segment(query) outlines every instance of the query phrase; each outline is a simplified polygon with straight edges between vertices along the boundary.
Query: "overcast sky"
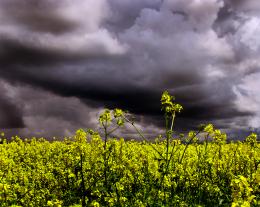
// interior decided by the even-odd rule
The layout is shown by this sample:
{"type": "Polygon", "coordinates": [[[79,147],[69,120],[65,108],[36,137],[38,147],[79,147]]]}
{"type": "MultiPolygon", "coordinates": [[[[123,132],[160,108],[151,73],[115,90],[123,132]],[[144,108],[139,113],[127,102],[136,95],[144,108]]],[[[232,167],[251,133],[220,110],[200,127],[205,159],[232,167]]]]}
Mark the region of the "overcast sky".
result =
{"type": "Polygon", "coordinates": [[[162,125],[160,106],[160,95],[165,90],[176,96],[176,100],[184,106],[184,112],[176,119],[176,129],[189,130],[202,123],[212,122],[219,128],[235,132],[260,127],[260,0],[96,0],[0,0],[0,128],[10,134],[18,133],[22,136],[70,136],[79,127],[95,127],[98,114],[104,107],[112,108],[119,107],[127,110],[136,115],[139,126],[150,133],[158,132],[162,125]]]}

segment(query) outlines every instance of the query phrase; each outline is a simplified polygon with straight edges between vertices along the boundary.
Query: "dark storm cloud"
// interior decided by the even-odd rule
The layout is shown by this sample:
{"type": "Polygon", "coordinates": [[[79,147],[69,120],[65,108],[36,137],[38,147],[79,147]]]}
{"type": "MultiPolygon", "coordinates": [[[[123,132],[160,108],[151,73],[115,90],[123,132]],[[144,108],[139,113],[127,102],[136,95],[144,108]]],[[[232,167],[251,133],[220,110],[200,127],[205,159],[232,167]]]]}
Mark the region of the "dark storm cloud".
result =
{"type": "MultiPolygon", "coordinates": [[[[259,127],[260,103],[258,90],[259,86],[260,68],[259,56],[260,52],[260,22],[258,1],[209,0],[201,1],[179,0],[114,0],[108,1],[104,0],[74,1],[65,0],[59,1],[47,0],[2,0],[0,6],[0,76],[18,91],[16,96],[13,96],[13,103],[32,105],[29,109],[21,107],[21,113],[28,129],[33,128],[40,122],[45,129],[49,127],[44,120],[48,120],[54,124],[63,121],[59,129],[64,128],[69,129],[78,127],[83,124],[82,118],[78,117],[79,110],[74,109],[75,118],[69,113],[71,109],[67,108],[75,100],[73,107],[84,110],[87,117],[89,109],[108,107],[121,107],[127,109],[136,114],[149,116],[142,124],[153,123],[161,127],[159,116],[161,115],[159,99],[161,92],[166,89],[176,96],[178,102],[183,103],[185,110],[181,115],[177,127],[186,129],[193,128],[200,123],[211,122],[222,128],[236,128],[259,127]],[[36,108],[39,90],[49,98],[36,108]],[[33,99],[27,98],[21,90],[30,86],[30,94],[35,94],[33,99]],[[25,119],[26,114],[30,114],[30,118],[25,119]],[[41,115],[36,117],[38,109],[41,115]],[[65,106],[62,111],[59,105],[65,106]],[[68,105],[63,104],[68,101],[68,105]]],[[[6,102],[1,100],[2,105],[6,102]]]]}
{"type": "Polygon", "coordinates": [[[22,119],[21,112],[17,109],[15,105],[1,98],[0,101],[0,115],[1,113],[0,122],[0,127],[3,128],[20,128],[24,127],[23,121],[22,119]]]}
{"type": "Polygon", "coordinates": [[[21,111],[18,106],[14,103],[12,102],[12,98],[8,96],[6,89],[6,84],[0,80],[0,95],[1,93],[0,102],[0,127],[3,128],[23,128],[24,126],[23,118],[22,115],[21,111]]]}
{"type": "MultiPolygon", "coordinates": [[[[15,100],[19,104],[20,114],[23,118],[23,123],[25,127],[20,126],[12,127],[17,129],[5,130],[6,134],[12,135],[17,134],[24,136],[44,136],[48,138],[54,136],[58,137],[63,136],[72,136],[77,129],[88,126],[89,127],[94,127],[98,124],[96,119],[100,110],[99,108],[92,108],[87,106],[75,97],[61,97],[45,90],[37,89],[29,85],[19,84],[11,84],[2,80],[1,82],[5,89],[5,96],[11,100],[15,100]]],[[[5,112],[7,117],[18,111],[11,107],[5,112]]],[[[14,119],[20,120],[16,116],[14,119]]],[[[1,126],[5,129],[7,127],[1,126]]]]}

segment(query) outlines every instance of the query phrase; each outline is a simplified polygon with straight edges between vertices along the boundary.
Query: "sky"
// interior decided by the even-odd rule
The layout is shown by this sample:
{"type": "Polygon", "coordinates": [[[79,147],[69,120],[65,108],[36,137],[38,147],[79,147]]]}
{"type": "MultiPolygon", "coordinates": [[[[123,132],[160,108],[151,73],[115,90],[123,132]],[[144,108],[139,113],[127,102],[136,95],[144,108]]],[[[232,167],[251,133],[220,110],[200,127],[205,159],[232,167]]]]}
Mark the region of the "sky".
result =
{"type": "MultiPolygon", "coordinates": [[[[127,110],[135,116],[137,125],[148,134],[155,134],[163,130],[163,115],[160,108],[160,96],[164,90],[168,90],[185,109],[177,118],[175,128],[178,132],[194,129],[201,123],[213,123],[218,128],[234,134],[239,134],[248,130],[260,128],[260,0],[90,0],[0,0],[0,129],[10,135],[17,134],[21,136],[72,136],[77,128],[96,128],[98,116],[104,107],[112,109],[117,107],[127,110]]],[[[125,135],[133,133],[128,126],[121,131],[125,135]]]]}

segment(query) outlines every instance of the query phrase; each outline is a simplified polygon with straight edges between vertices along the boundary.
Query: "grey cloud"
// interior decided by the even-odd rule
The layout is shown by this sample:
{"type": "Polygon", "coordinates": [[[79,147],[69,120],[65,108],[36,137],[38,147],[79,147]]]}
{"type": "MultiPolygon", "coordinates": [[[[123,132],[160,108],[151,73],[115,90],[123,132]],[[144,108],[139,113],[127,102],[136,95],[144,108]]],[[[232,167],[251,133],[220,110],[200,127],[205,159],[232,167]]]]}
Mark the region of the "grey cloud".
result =
{"type": "MultiPolygon", "coordinates": [[[[82,118],[76,116],[76,122],[70,121],[70,110],[75,110],[60,103],[68,101],[74,108],[78,104],[83,111],[85,106],[91,109],[105,107],[121,107],[127,109],[136,114],[148,116],[142,125],[162,127],[162,122],[159,99],[162,91],[166,89],[176,96],[177,101],[183,104],[185,109],[177,122],[176,130],[195,128],[199,123],[210,122],[216,123],[219,127],[229,129],[239,126],[244,127],[259,127],[259,108],[255,107],[249,108],[243,107],[243,103],[248,99],[248,105],[257,105],[258,101],[257,84],[250,84],[257,81],[259,69],[259,56],[260,40],[257,35],[260,27],[260,17],[249,8],[256,8],[256,0],[245,3],[230,0],[222,1],[216,0],[196,1],[164,0],[144,0],[140,1],[120,0],[76,1],[63,0],[58,2],[54,1],[31,1],[5,0],[0,3],[1,16],[0,35],[0,75],[12,85],[19,83],[31,85],[30,93],[36,94],[28,103],[38,107],[30,109],[30,116],[23,108],[23,118],[28,126],[35,127],[33,123],[45,123],[43,128],[48,128],[47,119],[53,125],[59,120],[64,119],[61,125],[67,129],[82,125],[82,118]],[[37,90],[47,91],[42,93],[48,93],[46,101],[40,104],[37,90]],[[64,105],[63,111],[57,105],[64,105]],[[36,115],[39,110],[40,115],[36,115]]],[[[22,98],[17,102],[24,103],[26,99],[22,98]]],[[[19,93],[26,94],[18,89],[19,93]]]]}
{"type": "Polygon", "coordinates": [[[13,103],[11,103],[6,100],[2,98],[0,100],[0,127],[3,128],[23,128],[24,126],[24,124],[21,113],[20,112],[13,103]]]}
{"type": "Polygon", "coordinates": [[[210,28],[217,18],[218,13],[221,7],[225,6],[224,5],[223,1],[216,0],[200,1],[179,0],[171,1],[173,0],[165,0],[163,6],[164,8],[169,9],[173,12],[179,12],[184,14],[188,17],[188,21],[192,23],[193,27],[197,29],[206,29],[210,28]]]}
{"type": "Polygon", "coordinates": [[[0,95],[1,93],[0,102],[0,127],[3,128],[23,128],[24,126],[24,124],[23,115],[19,105],[16,104],[12,99],[7,92],[7,89],[8,85],[6,85],[6,83],[0,80],[0,95]]]}
{"type": "Polygon", "coordinates": [[[239,12],[246,12],[259,11],[260,7],[260,2],[257,0],[246,0],[248,1],[240,0],[225,0],[227,4],[228,5],[229,5],[232,10],[239,12]]]}
{"type": "MultiPolygon", "coordinates": [[[[98,114],[100,113],[101,108],[94,108],[87,106],[75,97],[66,98],[38,88],[32,87],[30,85],[20,84],[11,84],[2,80],[4,84],[11,103],[15,101],[18,106],[19,104],[19,112],[23,119],[23,127],[19,126],[15,127],[11,125],[8,127],[2,126],[9,135],[19,134],[24,137],[29,136],[45,136],[46,138],[68,136],[72,136],[78,128],[96,127],[98,114]],[[13,132],[6,128],[14,128],[13,132]]],[[[6,116],[17,120],[17,116],[12,117],[12,114],[16,112],[10,107],[6,109],[6,116]]],[[[4,123],[8,124],[5,119],[4,123]]],[[[1,105],[3,105],[1,101],[1,105]]]]}
{"type": "Polygon", "coordinates": [[[131,1],[127,0],[110,0],[109,3],[111,11],[111,15],[109,17],[106,21],[105,25],[111,32],[116,33],[121,32],[130,27],[134,25],[136,19],[140,14],[141,11],[145,8],[149,8],[157,10],[159,10],[161,6],[163,0],[142,0],[144,1],[134,0],[131,1]]]}
{"type": "Polygon", "coordinates": [[[4,51],[0,62],[4,61],[11,62],[10,59],[14,58],[13,62],[19,64],[34,62],[39,63],[49,63],[48,60],[53,61],[65,60],[74,58],[79,59],[83,59],[90,56],[111,55],[119,54],[123,53],[125,49],[106,29],[101,27],[104,18],[108,16],[110,11],[105,0],[92,1],[81,1],[73,2],[65,0],[57,2],[55,1],[18,1],[14,0],[8,1],[0,1],[1,20],[0,33],[0,40],[3,47],[0,49],[4,51]],[[60,33],[55,33],[55,29],[60,30],[60,33]],[[16,59],[19,55],[23,55],[17,59],[16,59]],[[58,28],[57,25],[64,28],[58,28]]]}
{"type": "Polygon", "coordinates": [[[1,13],[2,18],[5,22],[6,26],[7,25],[15,26],[18,22],[20,27],[28,28],[33,31],[40,32],[50,32],[55,34],[67,32],[71,31],[78,26],[77,22],[73,21],[69,19],[65,19],[59,11],[57,7],[59,3],[53,3],[46,1],[14,1],[1,1],[1,13]]]}

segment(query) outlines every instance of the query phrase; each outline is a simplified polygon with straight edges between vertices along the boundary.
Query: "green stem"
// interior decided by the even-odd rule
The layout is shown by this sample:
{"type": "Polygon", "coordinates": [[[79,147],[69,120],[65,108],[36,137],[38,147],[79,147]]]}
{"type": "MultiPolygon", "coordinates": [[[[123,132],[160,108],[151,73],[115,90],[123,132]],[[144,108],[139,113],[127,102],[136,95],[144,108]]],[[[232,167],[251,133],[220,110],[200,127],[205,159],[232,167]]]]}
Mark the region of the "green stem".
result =
{"type": "Polygon", "coordinates": [[[82,207],[85,207],[86,206],[85,197],[85,191],[86,193],[85,184],[84,178],[83,167],[83,156],[81,152],[80,159],[80,165],[81,171],[80,169],[81,174],[82,186],[82,207]]]}
{"type": "MultiPolygon", "coordinates": [[[[166,148],[166,164],[168,163],[169,153],[169,147],[170,139],[172,136],[173,125],[175,117],[175,111],[172,115],[171,125],[170,130],[168,130],[166,135],[167,139],[166,148]]],[[[166,126],[166,128],[168,124],[168,120],[166,126]]]]}
{"type": "Polygon", "coordinates": [[[179,163],[181,163],[185,154],[186,151],[189,145],[192,141],[201,131],[200,129],[189,141],[186,145],[181,157],[181,160],[180,158],[179,163]]]}
{"type": "Polygon", "coordinates": [[[109,135],[118,129],[120,126],[118,126],[114,128],[107,133],[109,135]]]}
{"type": "Polygon", "coordinates": [[[139,136],[149,144],[150,144],[151,147],[160,155],[163,160],[164,158],[161,152],[158,151],[148,140],[149,139],[146,139],[140,130],[135,126],[134,122],[132,122],[124,116],[123,117],[126,121],[132,125],[139,135],[139,136]]]}
{"type": "Polygon", "coordinates": [[[175,118],[175,111],[172,116],[172,117],[171,130],[170,128],[171,132],[173,129],[173,125],[175,118]]]}
{"type": "Polygon", "coordinates": [[[107,129],[107,120],[105,125],[102,121],[102,125],[104,129],[104,134],[105,132],[104,137],[105,135],[104,139],[105,138],[104,142],[105,140],[104,145],[104,171],[105,185],[107,188],[107,165],[108,167],[107,159],[108,161],[107,156],[107,149],[106,151],[107,145],[107,140],[108,136],[107,129]]]}

